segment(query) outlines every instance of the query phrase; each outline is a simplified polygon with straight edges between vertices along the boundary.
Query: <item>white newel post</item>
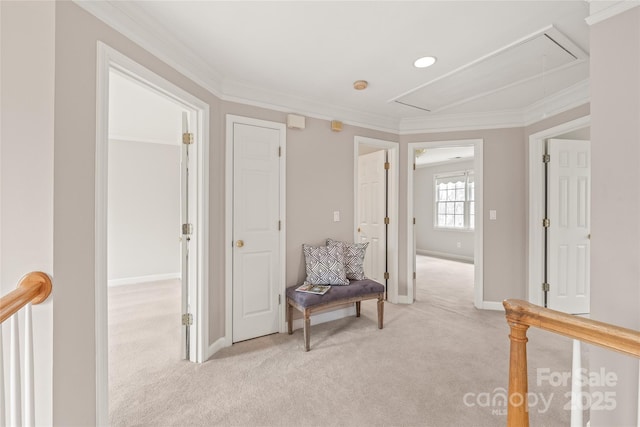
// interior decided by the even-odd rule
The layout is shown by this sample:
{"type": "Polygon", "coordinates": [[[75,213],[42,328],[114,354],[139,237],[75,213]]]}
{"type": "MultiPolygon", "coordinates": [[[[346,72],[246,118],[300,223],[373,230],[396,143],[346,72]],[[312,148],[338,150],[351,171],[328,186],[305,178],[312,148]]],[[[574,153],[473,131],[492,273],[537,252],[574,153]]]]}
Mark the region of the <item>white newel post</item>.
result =
{"type": "Polygon", "coordinates": [[[32,315],[32,304],[28,303],[24,308],[25,323],[24,330],[24,411],[24,427],[30,427],[35,425],[34,384],[34,357],[32,315]]]}
{"type": "Polygon", "coordinates": [[[571,421],[570,423],[571,427],[583,427],[582,389],[581,376],[581,345],[580,341],[573,339],[572,371],[571,376],[572,380],[571,401],[571,421]]]}
{"type": "Polygon", "coordinates": [[[4,368],[4,360],[3,353],[4,355],[3,344],[2,330],[2,326],[0,323],[0,427],[4,427],[6,424],[5,399],[5,391],[4,368]]]}

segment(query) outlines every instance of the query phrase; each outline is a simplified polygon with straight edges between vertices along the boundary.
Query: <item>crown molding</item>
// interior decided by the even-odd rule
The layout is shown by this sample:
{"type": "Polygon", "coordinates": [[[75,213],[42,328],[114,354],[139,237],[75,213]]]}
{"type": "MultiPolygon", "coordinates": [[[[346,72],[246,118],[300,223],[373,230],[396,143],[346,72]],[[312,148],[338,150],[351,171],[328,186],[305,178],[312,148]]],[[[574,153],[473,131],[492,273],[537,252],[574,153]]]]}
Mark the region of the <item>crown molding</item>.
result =
{"type": "Polygon", "coordinates": [[[140,46],[201,86],[205,88],[217,96],[221,95],[223,78],[217,70],[194,54],[189,47],[180,42],[156,25],[146,16],[138,11],[135,7],[125,2],[111,1],[73,0],[76,4],[140,46]]]}
{"type": "Polygon", "coordinates": [[[397,134],[399,126],[399,120],[391,117],[373,114],[347,108],[333,104],[317,102],[298,96],[272,91],[267,89],[230,81],[225,81],[223,88],[224,94],[220,96],[223,100],[266,108],[273,110],[299,114],[314,118],[331,121],[337,119],[346,124],[397,134]]]}
{"type": "MultiPolygon", "coordinates": [[[[301,97],[252,86],[226,78],[212,65],[194,54],[192,50],[146,16],[133,4],[117,1],[72,0],[76,4],[213,94],[222,101],[233,102],[283,112],[295,113],[323,120],[340,120],[345,124],[399,135],[522,127],[548,116],[556,114],[588,102],[588,81],[582,82],[524,109],[481,113],[449,114],[433,114],[429,116],[398,119],[388,116],[373,114],[327,103],[317,102],[301,97]]],[[[640,0],[618,2],[640,4],[640,0]]]]}
{"type": "Polygon", "coordinates": [[[523,113],[523,126],[527,126],[547,118],[561,113],[590,102],[590,86],[588,78],[565,89],[539,101],[527,107],[523,113]]]}
{"type": "Polygon", "coordinates": [[[430,116],[401,119],[399,134],[404,135],[427,133],[446,132],[503,128],[523,127],[523,116],[522,111],[516,110],[504,111],[481,113],[449,114],[441,114],[430,116]]]}
{"type": "Polygon", "coordinates": [[[590,16],[585,19],[586,23],[590,26],[598,23],[625,12],[640,5],[640,0],[609,1],[594,0],[588,0],[590,7],[590,16]]]}

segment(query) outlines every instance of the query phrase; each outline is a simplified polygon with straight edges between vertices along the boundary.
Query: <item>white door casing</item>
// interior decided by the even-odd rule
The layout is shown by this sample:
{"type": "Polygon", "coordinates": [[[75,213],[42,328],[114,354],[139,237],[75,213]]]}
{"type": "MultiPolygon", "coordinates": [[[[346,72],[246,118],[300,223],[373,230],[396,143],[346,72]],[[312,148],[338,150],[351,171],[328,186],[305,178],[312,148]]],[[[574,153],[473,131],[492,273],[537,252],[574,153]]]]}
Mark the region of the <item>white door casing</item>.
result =
{"type": "Polygon", "coordinates": [[[384,165],[386,161],[386,150],[380,150],[369,154],[360,155],[358,159],[358,203],[359,207],[358,212],[359,218],[357,224],[359,237],[358,241],[362,243],[368,242],[364,263],[365,276],[380,283],[385,283],[384,273],[386,272],[386,229],[384,221],[387,206],[386,199],[386,175],[384,165]]]}
{"type": "Polygon", "coordinates": [[[548,228],[548,281],[549,285],[548,308],[573,314],[584,314],[590,311],[590,192],[590,166],[591,158],[589,141],[552,139],[547,142],[550,159],[548,166],[548,189],[547,202],[550,224],[548,228]]]}
{"type": "Polygon", "coordinates": [[[284,289],[282,254],[284,245],[281,194],[281,157],[284,134],[283,126],[277,123],[249,121],[229,116],[227,123],[233,149],[232,220],[232,278],[232,321],[231,341],[236,342],[281,331],[282,312],[281,302],[284,289]]]}

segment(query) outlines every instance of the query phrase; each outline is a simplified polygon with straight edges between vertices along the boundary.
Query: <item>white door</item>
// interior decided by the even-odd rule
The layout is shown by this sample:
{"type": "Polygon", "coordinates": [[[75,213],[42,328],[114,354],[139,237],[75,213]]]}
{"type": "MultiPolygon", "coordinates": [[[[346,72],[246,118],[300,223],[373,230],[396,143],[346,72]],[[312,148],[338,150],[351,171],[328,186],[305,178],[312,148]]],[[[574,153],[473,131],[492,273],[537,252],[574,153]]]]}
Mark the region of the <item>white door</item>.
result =
{"type": "Polygon", "coordinates": [[[196,362],[196,326],[195,321],[197,317],[195,312],[196,306],[195,302],[197,279],[196,274],[195,237],[194,230],[196,206],[196,187],[195,160],[196,156],[193,135],[190,131],[189,124],[189,116],[188,112],[182,112],[182,129],[181,176],[181,245],[182,315],[182,358],[196,362]]]}
{"type": "Polygon", "coordinates": [[[233,302],[233,343],[277,332],[279,331],[279,294],[280,258],[280,147],[281,129],[233,122],[233,302]]]}
{"type": "Polygon", "coordinates": [[[380,150],[372,153],[358,156],[358,196],[359,200],[358,219],[358,233],[360,242],[369,242],[364,262],[365,276],[380,283],[385,283],[384,273],[386,272],[386,228],[385,224],[386,210],[386,172],[385,168],[386,150],[380,150]]]}
{"type": "Polygon", "coordinates": [[[548,307],[557,310],[573,314],[589,313],[590,309],[590,154],[590,141],[550,139],[548,143],[548,152],[550,159],[548,166],[548,184],[547,205],[549,222],[548,233],[548,280],[549,286],[548,307]]]}

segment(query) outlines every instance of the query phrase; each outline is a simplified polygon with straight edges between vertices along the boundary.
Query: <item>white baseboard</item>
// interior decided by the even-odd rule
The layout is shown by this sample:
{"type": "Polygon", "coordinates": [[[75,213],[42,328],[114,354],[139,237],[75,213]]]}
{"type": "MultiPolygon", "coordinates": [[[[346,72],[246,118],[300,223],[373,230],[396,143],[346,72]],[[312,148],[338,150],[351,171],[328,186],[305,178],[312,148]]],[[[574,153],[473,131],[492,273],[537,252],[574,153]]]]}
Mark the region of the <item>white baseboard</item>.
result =
{"type": "Polygon", "coordinates": [[[181,273],[179,272],[177,273],[172,273],[151,275],[135,277],[131,277],[118,279],[112,279],[108,280],[108,286],[118,286],[149,282],[181,278],[181,273]]]}
{"type": "Polygon", "coordinates": [[[486,310],[505,311],[502,302],[487,301],[483,301],[482,304],[482,309],[486,310]]]}
{"type": "MultiPolygon", "coordinates": [[[[349,307],[346,307],[327,312],[325,312],[313,315],[310,318],[311,325],[315,325],[347,317],[354,316],[356,313],[354,304],[349,307]]],[[[293,324],[293,330],[304,328],[304,321],[301,317],[300,319],[294,319],[293,324]]]]}
{"type": "Polygon", "coordinates": [[[420,255],[428,256],[432,257],[448,259],[452,260],[465,262],[473,264],[474,262],[474,257],[469,257],[461,255],[447,253],[435,251],[426,250],[422,249],[416,249],[416,253],[420,255]]]}
{"type": "Polygon", "coordinates": [[[214,354],[223,348],[230,346],[226,337],[222,337],[218,339],[214,342],[214,343],[209,346],[207,352],[205,356],[205,361],[212,357],[214,354]]]}

